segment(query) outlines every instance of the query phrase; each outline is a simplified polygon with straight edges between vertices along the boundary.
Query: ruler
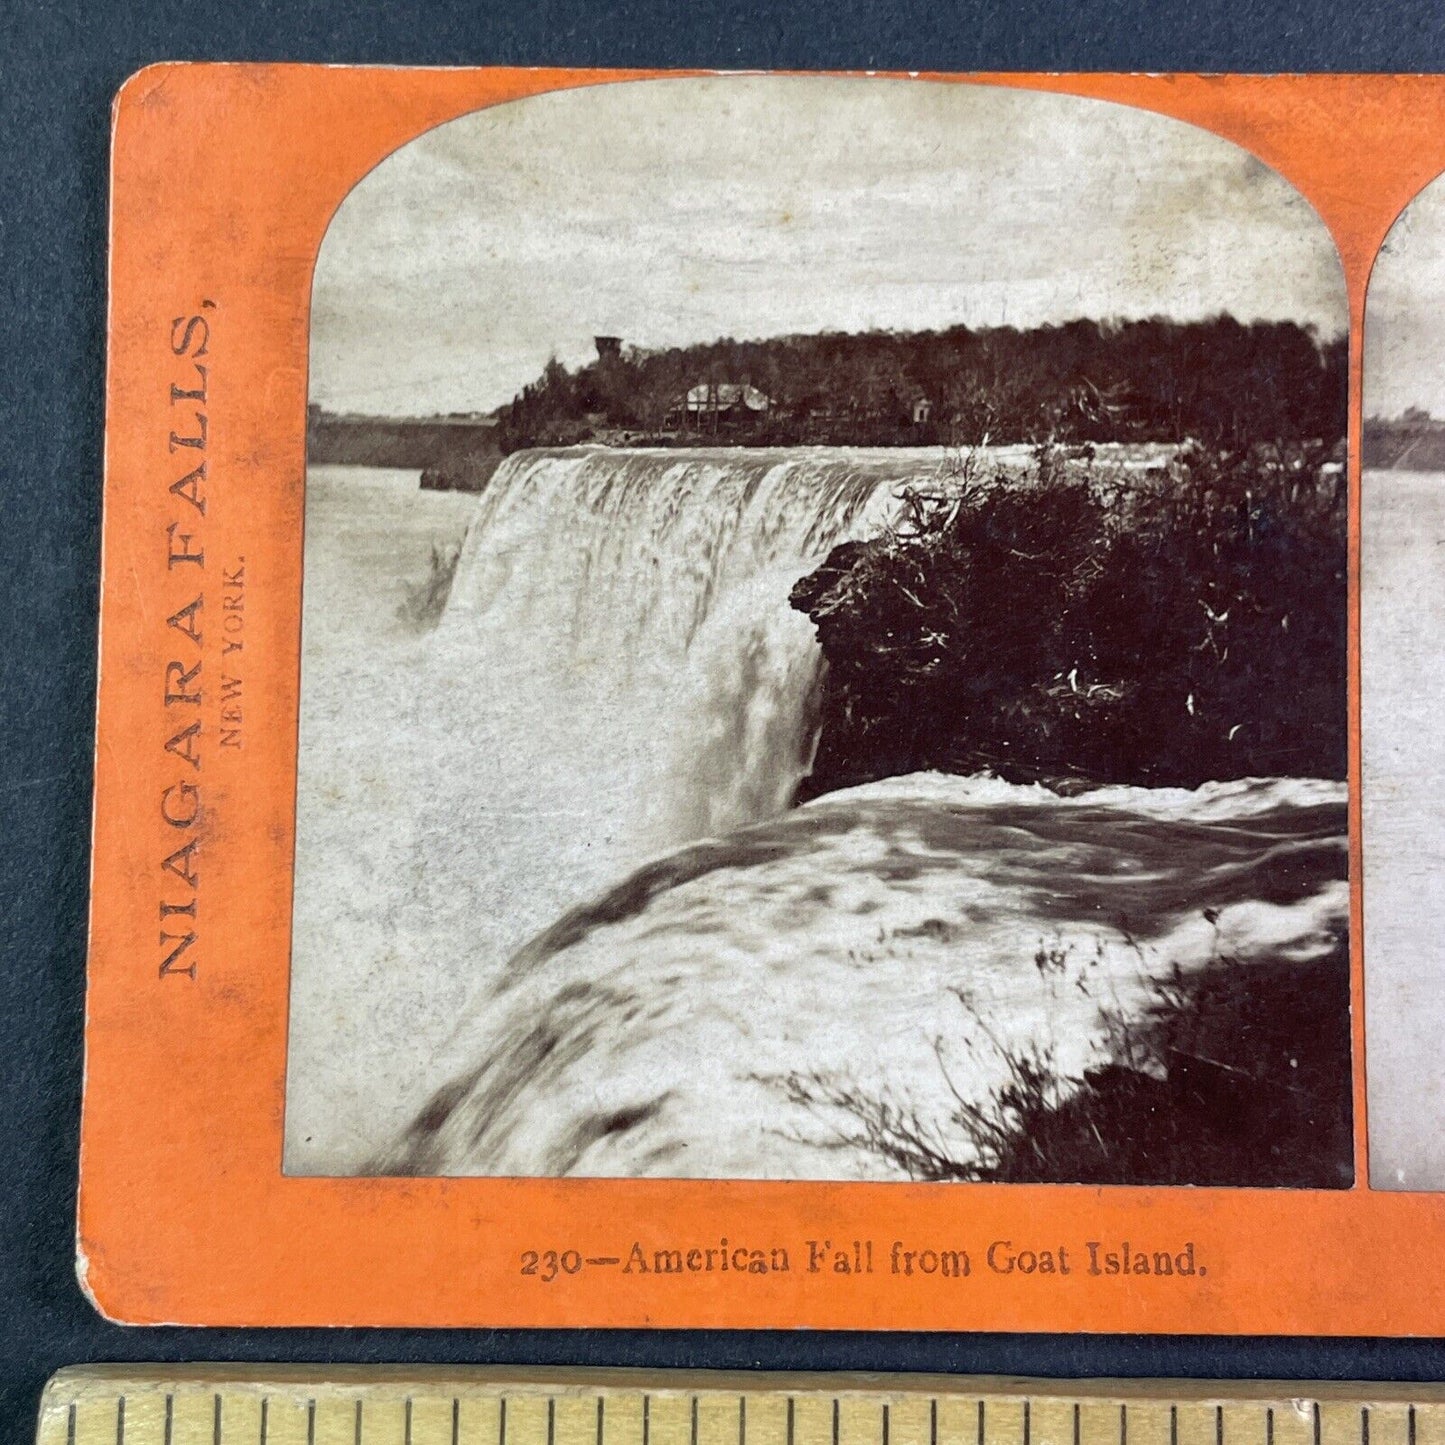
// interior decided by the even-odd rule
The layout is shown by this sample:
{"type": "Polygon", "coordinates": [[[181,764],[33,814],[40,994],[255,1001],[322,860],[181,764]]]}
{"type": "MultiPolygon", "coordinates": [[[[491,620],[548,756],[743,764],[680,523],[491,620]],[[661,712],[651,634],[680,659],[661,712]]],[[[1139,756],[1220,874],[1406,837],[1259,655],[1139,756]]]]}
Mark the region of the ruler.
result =
{"type": "Polygon", "coordinates": [[[149,1373],[122,1366],[63,1370],[49,1383],[41,1403],[39,1445],[1445,1445],[1445,1388],[1432,1386],[1257,1384],[1144,1381],[1060,1382],[929,1376],[828,1376],[643,1372],[400,1370],[340,1366],[308,1369],[173,1366],[149,1373]]]}

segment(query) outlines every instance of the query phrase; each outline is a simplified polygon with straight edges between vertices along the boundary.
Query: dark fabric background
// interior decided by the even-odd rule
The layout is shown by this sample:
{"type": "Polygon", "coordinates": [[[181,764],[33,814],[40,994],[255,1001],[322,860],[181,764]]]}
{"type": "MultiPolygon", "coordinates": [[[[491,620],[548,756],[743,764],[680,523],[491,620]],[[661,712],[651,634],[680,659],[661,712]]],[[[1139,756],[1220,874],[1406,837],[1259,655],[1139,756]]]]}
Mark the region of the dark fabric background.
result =
{"type": "Polygon", "coordinates": [[[0,1044],[0,1441],[29,1439],[39,1387],[55,1367],[82,1361],[203,1359],[537,1363],[810,1369],[903,1369],[1038,1374],[1435,1378],[1445,1372],[1442,1343],[766,1333],[271,1331],[126,1330],[103,1323],[80,1295],[72,1272],[91,770],[104,333],[104,266],[109,100],[130,71],[159,58],[411,63],[943,69],[1445,70],[1445,8],[1436,0],[1058,0],[988,0],[954,6],[935,0],[833,0],[828,6],[723,0],[526,0],[502,6],[471,0],[249,0],[146,3],[0,0],[0,328],[0,1044]]]}

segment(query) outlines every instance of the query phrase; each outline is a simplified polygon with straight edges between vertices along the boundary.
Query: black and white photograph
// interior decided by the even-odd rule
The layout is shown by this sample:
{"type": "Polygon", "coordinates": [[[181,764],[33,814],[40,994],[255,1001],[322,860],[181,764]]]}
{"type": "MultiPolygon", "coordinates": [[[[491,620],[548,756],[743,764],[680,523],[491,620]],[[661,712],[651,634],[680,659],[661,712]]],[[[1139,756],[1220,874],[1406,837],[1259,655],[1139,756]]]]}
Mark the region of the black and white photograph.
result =
{"type": "MultiPolygon", "coordinates": [[[[1348,1188],[1353,1181],[1348,806],[1348,303],[1336,246],[1306,198],[1244,148],[1182,122],[1120,104],[985,84],[739,75],[610,82],[504,104],[439,125],[385,158],[341,202],[316,259],[311,312],[296,836],[284,1162],[289,1175],[562,1176],[1348,1188]]],[[[1365,386],[1390,435],[1445,429],[1445,349],[1390,322],[1370,344],[1410,370],[1365,386]]],[[[1404,315],[1445,267],[1445,191],[1425,270],[1370,290],[1404,315]]],[[[1395,722],[1368,719],[1382,749],[1420,725],[1391,688],[1395,722]]],[[[1436,496],[1429,469],[1391,487],[1392,507],[1436,496]]],[[[1375,1162],[1397,1161],[1372,1093],[1375,1162]]]]}
{"type": "Polygon", "coordinates": [[[1445,900],[1445,740],[1439,724],[1445,701],[1445,663],[1437,607],[1445,591],[1445,335],[1438,302],[1445,284],[1445,184],[1437,180],[1411,201],[1389,232],[1371,271],[1365,314],[1361,510],[1361,777],[1368,1099],[1371,1188],[1445,1190],[1445,1060],[1439,1043],[1445,1026],[1445,952],[1432,919],[1445,900]]]}

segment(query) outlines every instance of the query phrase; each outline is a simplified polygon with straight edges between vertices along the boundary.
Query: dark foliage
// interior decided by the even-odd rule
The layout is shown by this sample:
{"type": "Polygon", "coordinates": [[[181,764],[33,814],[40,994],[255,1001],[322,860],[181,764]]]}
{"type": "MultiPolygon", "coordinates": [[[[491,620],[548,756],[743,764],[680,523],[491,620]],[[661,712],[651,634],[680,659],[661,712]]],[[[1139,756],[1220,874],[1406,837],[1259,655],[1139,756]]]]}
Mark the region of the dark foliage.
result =
{"type": "Polygon", "coordinates": [[[1445,421],[1437,420],[1420,408],[1410,408],[1397,418],[1370,417],[1365,420],[1363,430],[1363,465],[1370,468],[1439,472],[1445,469],[1445,421]]]}
{"type": "Polygon", "coordinates": [[[1160,318],[1123,322],[1080,320],[1023,331],[1010,327],[905,333],[825,334],[741,341],[731,339],[653,352],[625,350],[572,372],[555,360],[499,414],[502,449],[621,439],[668,444],[912,444],[1067,441],[1241,442],[1244,438],[1309,437],[1332,443],[1344,435],[1347,374],[1344,338],[1323,342],[1293,322],[1243,323],[1225,315],[1188,324],[1160,318]],[[751,384],[771,400],[768,410],[731,419],[685,417],[682,401],[689,388],[708,383],[751,384]]]}
{"type": "Polygon", "coordinates": [[[998,471],[976,476],[967,464],[929,490],[904,493],[902,520],[876,539],[843,544],[793,589],[792,603],[812,618],[827,662],[820,744],[805,796],[914,770],[993,771],[1008,779],[1194,786],[1206,780],[1275,775],[1344,778],[1347,760],[1347,547],[1343,477],[1324,468],[1318,448],[1258,448],[1236,452],[1191,448],[1160,476],[1110,483],[1044,450],[1029,481],[998,471]]]}
{"type": "Polygon", "coordinates": [[[1000,1178],[1038,1178],[1038,1170],[1068,1158],[1077,1181],[1346,1188],[1353,1180],[1349,947],[1343,934],[1327,959],[1302,962],[1285,959],[1241,964],[1224,958],[1199,973],[1181,974],[1156,986],[1157,999],[1148,1021],[1135,1034],[1123,1028],[1115,1062],[1085,1075],[1082,1088],[1062,1103],[1019,1121],[1019,1132],[999,1160],[1000,1178]]]}
{"type": "Polygon", "coordinates": [[[951,1119],[921,1120],[916,1112],[823,1075],[789,1076],[783,1083],[791,1102],[847,1120],[834,1143],[878,1153],[916,1179],[984,1182],[1349,1188],[1353,1178],[1350,976],[1347,940],[1342,935],[1328,956],[1307,961],[1217,959],[1205,969],[1153,982],[1153,1002],[1141,1023],[1110,1018],[1110,1059],[1078,1079],[1061,1078],[1047,1049],[1003,1050],[1008,1082],[979,1100],[958,1095],[951,1119]]]}

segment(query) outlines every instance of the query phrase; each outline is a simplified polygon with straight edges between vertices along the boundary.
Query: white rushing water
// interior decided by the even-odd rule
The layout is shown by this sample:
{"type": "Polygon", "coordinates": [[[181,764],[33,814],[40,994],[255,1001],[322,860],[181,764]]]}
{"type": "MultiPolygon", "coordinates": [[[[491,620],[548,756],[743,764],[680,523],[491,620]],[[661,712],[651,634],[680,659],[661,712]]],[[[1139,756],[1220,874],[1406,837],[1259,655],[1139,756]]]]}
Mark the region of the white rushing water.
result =
{"type": "Polygon", "coordinates": [[[1445,697],[1439,618],[1445,591],[1445,474],[1402,470],[1364,472],[1361,489],[1361,784],[1365,968],[1371,1188],[1445,1190],[1445,1004],[1445,940],[1438,922],[1445,899],[1445,730],[1440,723],[1445,697]]]}
{"type": "Polygon", "coordinates": [[[556,923],[519,954],[459,1028],[472,1059],[379,1164],[418,1173],[888,1179],[897,1167],[869,1147],[838,1147],[859,1121],[847,1111],[790,1105],[782,1080],[796,1073],[917,1114],[965,1162],[968,1143],[947,1127],[959,1094],[978,1103],[1009,1080],[1005,1054],[1041,1047],[1067,1078],[1102,1060],[1105,1009],[1137,1017],[1148,1001],[1148,980],[1221,957],[1323,958],[1348,913],[1343,785],[1286,779],[1208,785],[1196,791],[1106,788],[1073,800],[992,780],[918,774],[825,796],[785,816],[660,858],[556,923]]]}
{"type": "Polygon", "coordinates": [[[892,508],[897,486],[929,480],[939,469],[938,453],[806,451],[615,451],[531,452],[508,463],[487,494],[471,530],[435,645],[451,669],[482,669],[488,696],[505,689],[508,769],[525,772],[532,811],[548,797],[569,811],[578,804],[616,843],[620,860],[771,816],[786,807],[810,764],[814,725],[810,712],[820,660],[810,621],[786,602],[792,584],[844,536],[876,530],[892,508]]]}
{"type": "Polygon", "coordinates": [[[338,470],[310,480],[286,1161],[291,1172],[638,1173],[779,1177],[887,1175],[884,1162],[832,1148],[828,1121],[788,1112],[774,1075],[828,1070],[933,1111],[948,1101],[935,1041],[947,1042],[953,1083],[986,1088],[997,1072],[998,1050],[962,1042],[971,1017],[999,1040],[1056,1040],[1061,1063],[1080,1067],[1098,1049],[1100,1008],[1137,1005],[1150,971],[1205,961],[1211,950],[1324,952],[1345,908],[1343,788],[1291,781],[1220,785],[1190,793],[1110,788],[1073,801],[981,779],[895,779],[787,811],[813,751],[820,659],[809,620],[787,606],[788,589],[840,540],[877,529],[901,486],[937,475],[938,451],[585,451],[520,453],[503,464],[482,499],[428,498],[397,487],[391,508],[355,504],[338,470]],[[444,616],[425,634],[396,620],[397,575],[422,576],[436,528],[456,539],[461,505],[472,517],[444,616]],[[1039,950],[1064,962],[1041,972],[1039,950]]]}
{"type": "Polygon", "coordinates": [[[393,523],[377,518],[371,483],[354,515],[338,469],[326,469],[308,500],[297,856],[287,1100],[287,1168],[300,1171],[351,1170],[395,1132],[466,1054],[444,1051],[458,1011],[482,993],[513,951],[560,915],[653,854],[784,809],[810,762],[819,655],[808,619],[787,606],[788,588],[842,537],[877,526],[899,484],[933,479],[942,461],[939,451],[577,451],[520,453],[503,464],[474,508],[446,611],[435,631],[419,636],[394,621],[399,586],[375,559],[392,546],[402,576],[426,573],[418,511],[459,500],[395,491],[393,523]]]}

